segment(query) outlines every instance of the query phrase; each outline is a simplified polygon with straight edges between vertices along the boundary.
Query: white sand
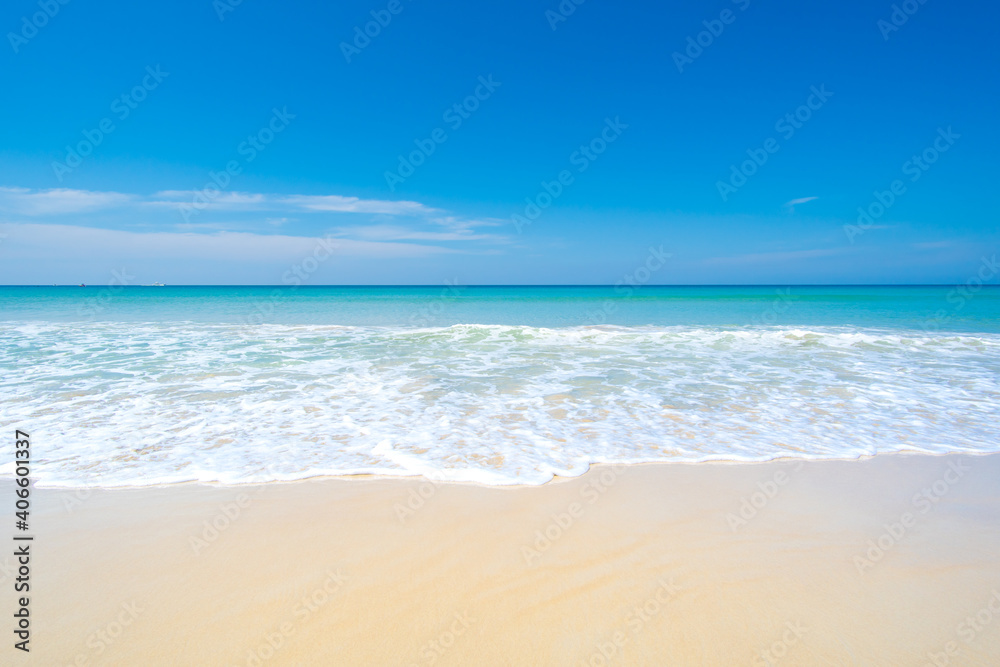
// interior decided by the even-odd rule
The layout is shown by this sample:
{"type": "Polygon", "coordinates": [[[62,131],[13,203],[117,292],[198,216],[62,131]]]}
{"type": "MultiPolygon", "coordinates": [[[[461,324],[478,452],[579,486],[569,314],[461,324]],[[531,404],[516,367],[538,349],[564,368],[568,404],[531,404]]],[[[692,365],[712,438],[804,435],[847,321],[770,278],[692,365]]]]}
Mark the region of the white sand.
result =
{"type": "MultiPolygon", "coordinates": [[[[85,493],[41,488],[34,495],[30,657],[14,649],[10,629],[0,664],[69,665],[920,665],[1000,665],[1000,457],[894,455],[852,462],[667,465],[596,468],[583,477],[538,487],[504,488],[435,484],[419,479],[331,479],[254,487],[180,486],[85,493]],[[881,538],[884,551],[868,551],[881,538]]],[[[1,608],[11,629],[15,596],[8,558],[0,557],[1,608]]],[[[0,486],[6,525],[13,525],[13,490],[9,480],[0,486]]]]}

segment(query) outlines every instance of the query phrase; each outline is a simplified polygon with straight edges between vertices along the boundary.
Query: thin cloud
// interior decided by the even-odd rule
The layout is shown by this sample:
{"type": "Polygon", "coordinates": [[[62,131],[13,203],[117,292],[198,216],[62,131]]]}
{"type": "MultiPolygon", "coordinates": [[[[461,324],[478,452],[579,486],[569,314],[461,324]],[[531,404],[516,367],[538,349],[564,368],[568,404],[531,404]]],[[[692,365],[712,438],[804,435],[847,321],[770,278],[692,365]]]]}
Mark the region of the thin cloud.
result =
{"type": "Polygon", "coordinates": [[[815,196],[811,196],[807,197],[797,198],[787,202],[782,206],[786,209],[791,213],[794,213],[795,206],[807,203],[819,198],[815,196]]]}
{"type": "MultiPolygon", "coordinates": [[[[246,210],[268,205],[268,196],[259,193],[225,192],[209,199],[205,207],[246,210]]],[[[190,206],[195,199],[195,195],[203,195],[202,191],[174,190],[168,190],[154,193],[151,198],[142,202],[147,205],[177,207],[185,204],[190,206]]]]}
{"type": "Polygon", "coordinates": [[[381,258],[411,258],[459,252],[448,248],[414,243],[399,243],[335,238],[328,241],[312,236],[269,235],[227,231],[211,233],[177,232],[141,232],[66,225],[29,223],[0,225],[0,232],[8,235],[8,241],[17,247],[20,257],[38,257],[46,261],[97,260],[114,263],[115,258],[126,256],[134,260],[223,261],[266,262],[294,261],[310,255],[318,245],[333,245],[333,256],[381,258]]]}
{"type": "Polygon", "coordinates": [[[116,192],[101,192],[60,188],[43,190],[33,190],[25,188],[0,187],[0,211],[7,213],[33,217],[49,215],[61,215],[93,211],[124,206],[134,201],[135,196],[116,192]]]}
{"type": "MultiPolygon", "coordinates": [[[[336,195],[286,195],[233,191],[206,198],[205,191],[185,190],[163,190],[147,195],[62,189],[42,190],[0,186],[0,213],[36,219],[69,214],[90,214],[112,209],[124,209],[116,227],[133,230],[144,227],[175,231],[237,231],[254,232],[299,222],[301,215],[312,230],[338,228],[342,235],[364,240],[392,241],[471,242],[506,242],[506,236],[474,233],[476,228],[503,225],[504,221],[489,219],[467,219],[415,201],[396,201],[336,195]],[[336,227],[336,216],[377,216],[375,225],[354,224],[336,227]],[[240,222],[210,214],[237,213],[244,218],[240,222]],[[204,216],[194,221],[190,215],[192,207],[204,216]],[[172,209],[179,212],[185,209],[189,215],[173,217],[172,209]]],[[[110,221],[105,215],[98,226],[107,227],[110,221]]],[[[81,225],[91,224],[87,219],[80,219],[81,225]]],[[[45,222],[58,223],[58,219],[45,222]]]]}
{"type": "Polygon", "coordinates": [[[299,209],[307,211],[357,213],[428,217],[446,212],[412,201],[393,201],[334,195],[274,195],[262,193],[226,192],[205,198],[205,192],[190,190],[163,190],[148,196],[110,192],[63,189],[36,190],[16,187],[0,187],[0,208],[25,215],[40,215],[56,213],[75,213],[119,206],[132,203],[140,205],[174,207],[186,204],[190,206],[199,196],[208,201],[199,206],[206,208],[271,211],[299,209]]]}
{"type": "Polygon", "coordinates": [[[307,210],[318,211],[361,213],[370,213],[392,215],[428,215],[438,211],[418,202],[410,201],[366,200],[355,197],[348,197],[336,195],[309,196],[305,195],[294,195],[281,198],[277,201],[307,210]]]}
{"type": "Polygon", "coordinates": [[[454,241],[484,241],[507,242],[507,238],[499,235],[483,234],[475,234],[471,230],[435,231],[425,231],[413,230],[405,227],[388,225],[370,225],[366,226],[355,226],[338,228],[338,234],[364,239],[386,241],[406,241],[411,240],[445,242],[454,241]]]}
{"type": "Polygon", "coordinates": [[[490,226],[495,227],[507,225],[510,221],[488,218],[490,219],[465,219],[454,216],[430,217],[430,222],[449,228],[456,232],[461,231],[471,230],[477,227],[490,226]]]}
{"type": "Polygon", "coordinates": [[[706,259],[704,263],[713,265],[724,264],[738,264],[771,263],[809,259],[832,256],[845,253],[845,248],[822,248],[805,250],[765,253],[753,253],[728,257],[718,257],[706,259]]]}

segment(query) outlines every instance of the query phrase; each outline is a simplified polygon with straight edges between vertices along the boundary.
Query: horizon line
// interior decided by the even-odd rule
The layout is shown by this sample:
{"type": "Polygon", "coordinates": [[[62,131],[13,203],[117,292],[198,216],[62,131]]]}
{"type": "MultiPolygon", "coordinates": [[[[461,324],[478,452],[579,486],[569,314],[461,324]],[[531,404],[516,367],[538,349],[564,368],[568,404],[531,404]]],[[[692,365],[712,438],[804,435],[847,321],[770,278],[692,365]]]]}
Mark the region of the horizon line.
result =
{"type": "MultiPolygon", "coordinates": [[[[207,284],[150,284],[112,285],[117,289],[153,287],[254,287],[294,289],[307,288],[438,288],[446,287],[477,288],[550,288],[558,287],[567,288],[601,287],[670,287],[674,288],[697,287],[954,287],[961,284],[950,283],[731,283],[667,284],[583,284],[453,284],[331,284],[297,285],[257,283],[243,284],[229,283],[207,284]]],[[[109,287],[102,283],[87,284],[83,283],[77,284],[70,283],[62,284],[0,284],[0,288],[15,287],[34,287],[38,288],[53,287],[109,287]]],[[[981,283],[981,287],[1000,287],[1000,284],[981,283]]]]}

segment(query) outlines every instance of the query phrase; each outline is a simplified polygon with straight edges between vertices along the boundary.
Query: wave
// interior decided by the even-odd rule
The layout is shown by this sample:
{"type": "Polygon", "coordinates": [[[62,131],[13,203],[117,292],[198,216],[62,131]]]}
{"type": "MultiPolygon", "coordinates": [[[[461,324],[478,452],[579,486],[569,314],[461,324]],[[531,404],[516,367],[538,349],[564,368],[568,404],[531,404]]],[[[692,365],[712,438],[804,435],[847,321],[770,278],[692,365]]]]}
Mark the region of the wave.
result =
{"type": "Polygon", "coordinates": [[[581,475],[592,463],[717,460],[760,461],[778,457],[849,458],[899,450],[988,452],[1000,450],[1000,334],[942,334],[901,330],[765,327],[534,327],[467,324],[436,328],[263,325],[254,327],[196,323],[0,323],[0,380],[7,403],[0,425],[32,432],[36,477],[41,485],[118,486],[193,481],[241,483],[348,474],[416,475],[489,484],[541,484],[555,476],[581,475]]]}

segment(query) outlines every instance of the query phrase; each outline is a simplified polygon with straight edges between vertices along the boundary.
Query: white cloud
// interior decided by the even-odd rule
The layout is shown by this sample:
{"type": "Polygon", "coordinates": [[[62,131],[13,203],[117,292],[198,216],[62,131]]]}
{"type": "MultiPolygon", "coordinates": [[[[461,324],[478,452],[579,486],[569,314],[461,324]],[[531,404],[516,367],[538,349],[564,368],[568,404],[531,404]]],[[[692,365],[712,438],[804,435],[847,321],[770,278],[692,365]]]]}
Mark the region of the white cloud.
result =
{"type": "Polygon", "coordinates": [[[281,198],[277,200],[306,210],[359,213],[369,213],[393,215],[418,215],[425,216],[438,211],[425,206],[419,202],[407,201],[365,200],[355,197],[347,197],[336,195],[311,196],[307,195],[294,195],[281,198]]]}
{"type": "Polygon", "coordinates": [[[761,253],[752,253],[728,257],[718,257],[706,259],[704,263],[709,265],[734,264],[774,263],[810,259],[821,257],[827,257],[842,254],[846,251],[842,248],[821,248],[813,249],[781,252],[761,253]]]}
{"type": "Polygon", "coordinates": [[[60,215],[78,213],[123,206],[133,201],[136,196],[114,192],[100,192],[59,188],[44,190],[33,190],[25,188],[0,187],[0,211],[8,213],[32,217],[48,215],[60,215]]]}
{"type": "Polygon", "coordinates": [[[487,226],[502,226],[510,222],[494,219],[465,219],[454,216],[442,216],[440,217],[434,217],[429,220],[433,223],[447,227],[455,231],[470,230],[476,227],[487,226]]]}
{"type": "MultiPolygon", "coordinates": [[[[207,206],[218,208],[243,209],[265,206],[269,203],[267,195],[258,193],[224,192],[215,197],[211,198],[207,206]]],[[[178,206],[182,204],[191,204],[195,197],[201,191],[167,190],[154,193],[151,198],[144,201],[146,205],[163,206],[178,206]]]]}
{"type": "Polygon", "coordinates": [[[499,235],[483,234],[476,234],[469,230],[433,231],[419,231],[400,226],[386,225],[370,225],[366,226],[355,226],[338,228],[338,233],[343,235],[372,240],[413,240],[445,242],[450,241],[484,241],[507,242],[507,238],[499,235]]]}
{"type": "Polygon", "coordinates": [[[205,191],[185,190],[165,190],[153,194],[151,199],[144,201],[147,205],[176,207],[185,204],[189,206],[196,201],[204,208],[271,211],[278,210],[299,210],[319,212],[366,213],[400,216],[427,216],[439,211],[414,201],[367,200],[356,197],[336,195],[279,195],[243,192],[223,192],[215,196],[206,196],[205,191]]]}
{"type": "MultiPolygon", "coordinates": [[[[133,261],[148,259],[188,261],[293,262],[310,255],[323,239],[306,236],[270,235],[236,232],[199,233],[187,232],[139,232],[54,224],[0,224],[0,233],[7,234],[4,244],[21,258],[36,258],[50,262],[85,259],[95,261],[113,262],[125,257],[133,261]]],[[[455,252],[451,249],[413,243],[399,243],[335,238],[333,256],[383,258],[408,258],[455,252]]]]}
{"type": "Polygon", "coordinates": [[[794,199],[787,202],[783,205],[785,209],[786,207],[790,212],[794,212],[794,206],[810,202],[819,198],[811,195],[810,197],[806,197],[794,199]]]}
{"type": "Polygon", "coordinates": [[[78,214],[82,226],[189,232],[262,231],[293,223],[305,223],[310,230],[339,228],[341,235],[368,241],[428,241],[432,242],[507,241],[505,236],[474,233],[476,227],[503,225],[503,221],[462,218],[415,201],[395,201],[336,195],[282,195],[234,191],[222,192],[206,201],[202,190],[164,190],[148,195],[61,189],[43,190],[0,187],[0,214],[6,213],[8,222],[29,222],[16,217],[33,219],[30,221],[61,223],[59,218],[44,220],[46,216],[78,214]],[[372,226],[354,223],[358,215],[380,216],[372,226]],[[338,226],[340,216],[353,216],[350,226],[338,226]],[[219,216],[220,211],[240,213],[241,220],[235,221],[229,216],[219,216]],[[103,212],[97,224],[85,215],[103,212]],[[108,216],[109,209],[120,209],[113,212],[117,219],[108,216]],[[203,203],[192,207],[195,200],[203,203]]]}

